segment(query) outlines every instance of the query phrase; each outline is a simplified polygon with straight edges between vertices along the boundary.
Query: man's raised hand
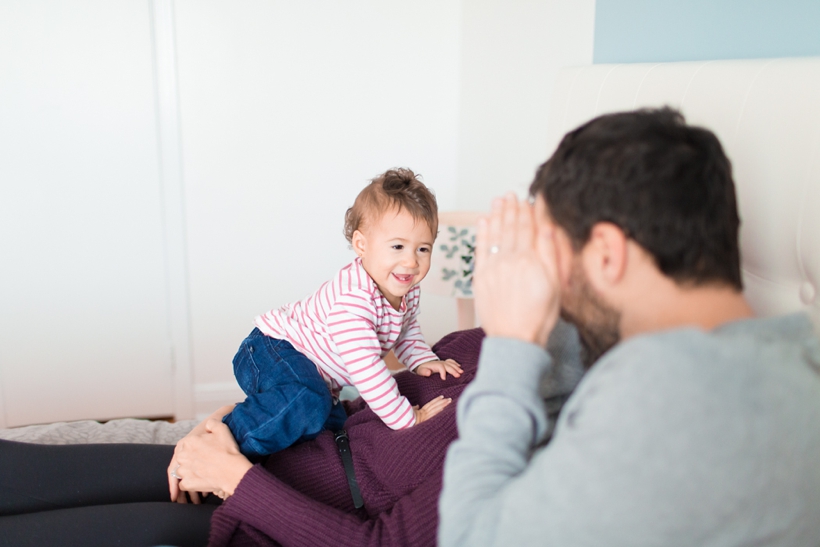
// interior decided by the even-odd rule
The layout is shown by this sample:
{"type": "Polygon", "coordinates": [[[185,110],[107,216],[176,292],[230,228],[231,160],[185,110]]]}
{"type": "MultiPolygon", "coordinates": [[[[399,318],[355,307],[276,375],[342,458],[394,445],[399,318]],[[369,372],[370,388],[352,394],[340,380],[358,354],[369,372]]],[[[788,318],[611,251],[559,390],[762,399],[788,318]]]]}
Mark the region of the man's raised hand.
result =
{"type": "Polygon", "coordinates": [[[545,346],[550,333],[558,318],[560,306],[560,288],[554,240],[554,229],[546,218],[536,218],[532,205],[518,200],[512,193],[494,200],[491,215],[479,220],[476,241],[476,260],[473,282],[476,306],[482,327],[488,336],[509,337],[545,346]]]}

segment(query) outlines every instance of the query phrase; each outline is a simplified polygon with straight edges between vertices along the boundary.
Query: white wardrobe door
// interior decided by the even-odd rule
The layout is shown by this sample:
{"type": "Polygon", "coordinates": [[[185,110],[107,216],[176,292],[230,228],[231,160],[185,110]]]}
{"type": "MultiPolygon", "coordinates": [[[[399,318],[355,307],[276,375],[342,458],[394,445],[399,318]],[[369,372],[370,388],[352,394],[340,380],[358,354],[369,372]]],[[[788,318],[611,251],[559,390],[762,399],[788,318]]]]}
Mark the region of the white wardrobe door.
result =
{"type": "Polygon", "coordinates": [[[171,344],[169,340],[167,306],[150,7],[148,2],[96,1],[53,2],[28,0],[0,2],[0,382],[2,386],[0,425],[10,426],[64,420],[169,415],[173,412],[171,344]]]}

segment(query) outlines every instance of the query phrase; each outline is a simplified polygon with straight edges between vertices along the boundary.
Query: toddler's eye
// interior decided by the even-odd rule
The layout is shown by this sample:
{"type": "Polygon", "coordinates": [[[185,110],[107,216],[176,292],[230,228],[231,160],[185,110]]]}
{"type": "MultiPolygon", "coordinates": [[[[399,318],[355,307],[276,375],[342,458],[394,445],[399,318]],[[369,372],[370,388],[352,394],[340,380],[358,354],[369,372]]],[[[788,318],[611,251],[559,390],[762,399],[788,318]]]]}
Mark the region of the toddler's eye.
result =
{"type": "Polygon", "coordinates": [[[426,247],[423,247],[419,248],[419,251],[423,253],[427,253],[431,252],[430,248],[426,247]]]}
{"type": "Polygon", "coordinates": [[[404,246],[400,244],[397,244],[392,246],[392,248],[396,250],[401,250],[405,247],[404,246]]]}

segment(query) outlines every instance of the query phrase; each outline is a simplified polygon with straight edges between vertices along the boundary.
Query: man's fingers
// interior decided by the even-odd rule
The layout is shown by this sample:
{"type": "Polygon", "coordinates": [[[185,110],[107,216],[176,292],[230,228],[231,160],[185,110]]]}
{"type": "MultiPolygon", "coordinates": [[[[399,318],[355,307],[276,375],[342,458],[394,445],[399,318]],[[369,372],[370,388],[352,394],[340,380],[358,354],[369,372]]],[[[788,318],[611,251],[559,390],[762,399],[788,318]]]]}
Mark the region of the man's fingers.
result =
{"type": "Polygon", "coordinates": [[[519,209],[517,197],[512,193],[508,193],[504,198],[503,203],[503,219],[501,224],[502,230],[499,240],[499,252],[510,252],[516,250],[517,246],[519,217],[519,209]]]}
{"type": "Polygon", "coordinates": [[[476,231],[475,254],[476,260],[474,272],[482,266],[490,246],[489,239],[489,227],[490,221],[489,217],[482,217],[477,220],[476,231]]]}
{"type": "Polygon", "coordinates": [[[494,199],[492,203],[488,235],[489,235],[488,242],[491,247],[495,245],[500,245],[503,231],[503,223],[505,211],[505,199],[500,197],[494,199]]]}
{"type": "Polygon", "coordinates": [[[518,204],[517,238],[516,243],[518,245],[517,249],[526,251],[532,248],[535,231],[533,208],[529,203],[523,201],[518,204]]]}
{"type": "Polygon", "coordinates": [[[502,242],[501,240],[503,231],[503,222],[505,211],[505,200],[502,198],[495,198],[492,203],[492,209],[488,224],[487,237],[487,252],[491,254],[493,247],[500,247],[502,242]]]}

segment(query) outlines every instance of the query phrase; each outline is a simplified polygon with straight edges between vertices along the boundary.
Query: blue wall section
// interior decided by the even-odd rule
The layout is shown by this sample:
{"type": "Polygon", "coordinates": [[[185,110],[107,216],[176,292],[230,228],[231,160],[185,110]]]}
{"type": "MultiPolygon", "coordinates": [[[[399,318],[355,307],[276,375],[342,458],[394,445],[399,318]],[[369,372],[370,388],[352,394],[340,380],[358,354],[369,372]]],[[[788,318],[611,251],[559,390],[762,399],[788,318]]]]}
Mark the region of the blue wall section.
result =
{"type": "Polygon", "coordinates": [[[699,60],[804,56],[820,55],[820,0],[597,0],[596,7],[593,63],[665,62],[699,60]]]}

